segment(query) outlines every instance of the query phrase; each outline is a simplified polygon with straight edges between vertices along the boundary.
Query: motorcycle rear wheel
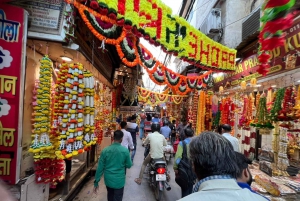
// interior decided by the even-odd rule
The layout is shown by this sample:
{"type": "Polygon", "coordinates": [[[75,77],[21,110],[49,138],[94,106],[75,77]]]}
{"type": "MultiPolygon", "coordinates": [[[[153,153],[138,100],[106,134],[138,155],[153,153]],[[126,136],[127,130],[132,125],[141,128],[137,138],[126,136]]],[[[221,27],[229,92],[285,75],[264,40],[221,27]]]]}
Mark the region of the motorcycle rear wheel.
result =
{"type": "Polygon", "coordinates": [[[155,189],[154,188],[155,193],[154,191],[155,195],[155,197],[157,201],[161,201],[162,197],[162,195],[163,191],[160,190],[159,183],[157,183],[155,189]]]}

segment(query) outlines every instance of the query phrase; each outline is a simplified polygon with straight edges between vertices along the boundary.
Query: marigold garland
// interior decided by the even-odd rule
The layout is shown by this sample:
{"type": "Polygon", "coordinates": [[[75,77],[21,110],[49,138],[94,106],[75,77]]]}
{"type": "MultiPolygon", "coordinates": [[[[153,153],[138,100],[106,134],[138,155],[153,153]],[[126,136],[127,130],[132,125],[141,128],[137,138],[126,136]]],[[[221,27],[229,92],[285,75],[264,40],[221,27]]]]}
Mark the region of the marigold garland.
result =
{"type": "Polygon", "coordinates": [[[200,91],[198,106],[197,116],[197,120],[196,135],[198,135],[203,131],[205,130],[205,111],[206,97],[206,93],[204,91],[200,91]]]}
{"type": "Polygon", "coordinates": [[[55,155],[51,155],[47,150],[52,150],[54,147],[50,140],[51,120],[51,92],[52,70],[52,62],[47,55],[40,60],[41,64],[40,69],[39,80],[36,84],[39,86],[36,89],[36,102],[33,103],[33,107],[34,111],[33,116],[33,125],[34,129],[32,130],[32,134],[33,140],[29,152],[34,153],[34,159],[55,158],[55,155]]]}
{"type": "MultiPolygon", "coordinates": [[[[127,30],[131,30],[137,37],[142,37],[142,36],[152,44],[161,45],[163,50],[181,58],[183,60],[191,63],[203,68],[208,68],[217,70],[230,71],[235,70],[235,63],[234,63],[236,51],[220,44],[212,40],[193,27],[186,21],[184,19],[177,16],[172,16],[170,7],[165,6],[160,0],[148,1],[144,0],[140,1],[132,0],[123,1],[109,0],[98,0],[98,6],[93,0],[89,5],[94,9],[90,9],[90,12],[96,12],[93,10],[96,10],[103,15],[107,16],[113,21],[127,30]],[[176,36],[172,31],[165,31],[168,30],[173,30],[180,35],[176,36]],[[204,46],[208,49],[204,50],[206,48],[196,48],[199,46],[204,46]],[[177,22],[180,26],[176,26],[177,22]]],[[[79,1],[64,0],[69,3],[73,3],[78,8],[79,1]]]]}
{"type": "Polygon", "coordinates": [[[176,104],[180,104],[183,100],[185,98],[189,96],[170,95],[163,93],[153,92],[144,88],[140,87],[138,87],[138,97],[139,101],[143,102],[150,105],[157,105],[161,103],[169,102],[169,101],[174,103],[176,104]]]}

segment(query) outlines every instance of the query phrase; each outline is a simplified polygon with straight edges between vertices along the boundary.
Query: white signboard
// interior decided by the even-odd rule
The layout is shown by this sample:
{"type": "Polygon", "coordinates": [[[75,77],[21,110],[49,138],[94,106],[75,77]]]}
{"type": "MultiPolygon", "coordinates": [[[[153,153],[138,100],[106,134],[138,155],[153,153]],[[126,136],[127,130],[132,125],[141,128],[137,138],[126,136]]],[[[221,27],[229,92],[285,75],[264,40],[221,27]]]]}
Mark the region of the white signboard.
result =
{"type": "Polygon", "coordinates": [[[25,7],[29,12],[29,19],[31,23],[31,26],[48,28],[53,29],[59,29],[60,24],[59,23],[60,19],[60,15],[63,5],[63,3],[58,1],[58,3],[57,4],[53,4],[43,3],[33,1],[29,1],[25,7]]]}
{"type": "Polygon", "coordinates": [[[12,1],[11,4],[21,7],[25,9],[29,12],[29,20],[28,37],[43,39],[51,39],[57,41],[63,41],[65,34],[63,28],[65,24],[63,13],[65,10],[65,5],[64,0],[31,0],[29,1],[23,0],[21,1],[12,1]]]}

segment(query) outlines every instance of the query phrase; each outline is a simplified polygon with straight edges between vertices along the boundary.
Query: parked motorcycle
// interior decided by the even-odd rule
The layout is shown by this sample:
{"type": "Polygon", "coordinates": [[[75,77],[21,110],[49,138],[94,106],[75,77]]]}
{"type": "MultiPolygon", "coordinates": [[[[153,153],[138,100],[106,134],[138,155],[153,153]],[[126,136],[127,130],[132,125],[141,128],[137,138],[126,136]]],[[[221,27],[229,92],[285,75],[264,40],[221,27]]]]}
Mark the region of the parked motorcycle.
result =
{"type": "Polygon", "coordinates": [[[162,159],[152,159],[148,167],[149,183],[152,188],[153,188],[155,195],[156,200],[159,201],[162,199],[162,195],[165,188],[168,191],[172,190],[171,189],[170,185],[167,182],[167,166],[166,162],[162,159]]]}

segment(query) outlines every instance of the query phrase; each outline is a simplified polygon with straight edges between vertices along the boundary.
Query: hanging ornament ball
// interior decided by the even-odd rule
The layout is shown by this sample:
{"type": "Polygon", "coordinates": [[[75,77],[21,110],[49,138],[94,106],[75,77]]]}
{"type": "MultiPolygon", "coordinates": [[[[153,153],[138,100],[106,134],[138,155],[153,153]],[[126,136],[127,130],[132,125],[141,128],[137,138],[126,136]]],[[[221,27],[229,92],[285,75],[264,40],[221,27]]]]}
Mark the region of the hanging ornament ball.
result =
{"type": "Polygon", "coordinates": [[[240,85],[242,90],[245,90],[246,88],[247,83],[244,81],[242,81],[240,85]]]}
{"type": "Polygon", "coordinates": [[[250,82],[251,86],[252,87],[256,86],[257,82],[256,78],[252,78],[250,82]]]}
{"type": "Polygon", "coordinates": [[[221,94],[224,90],[223,86],[220,86],[219,89],[219,91],[221,94]]]}

